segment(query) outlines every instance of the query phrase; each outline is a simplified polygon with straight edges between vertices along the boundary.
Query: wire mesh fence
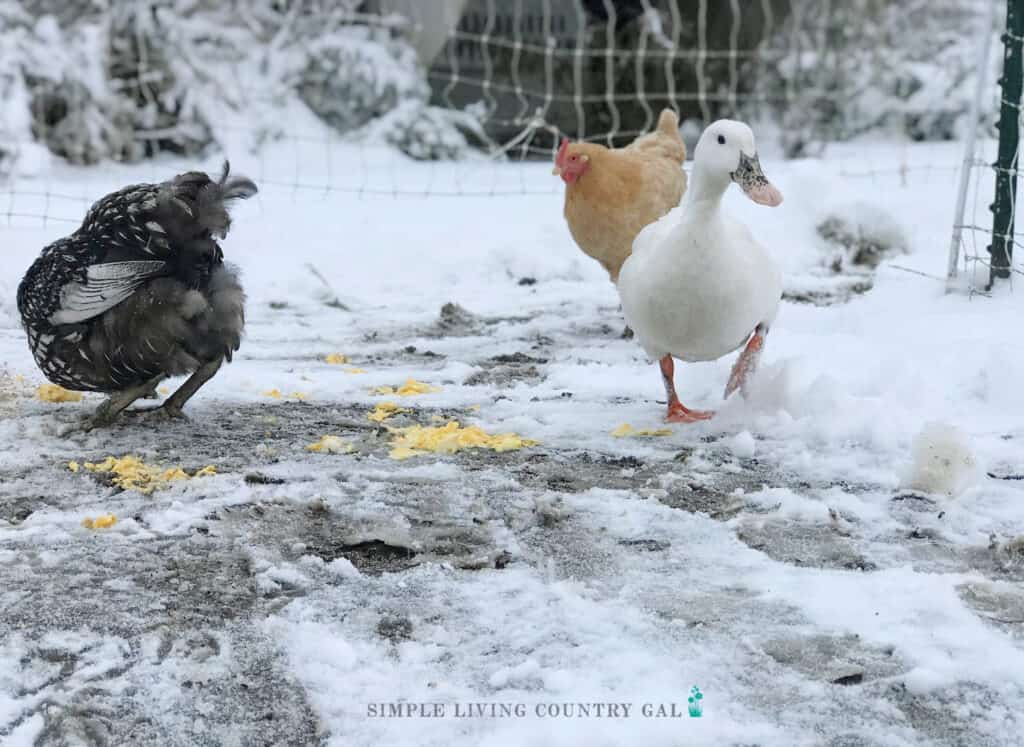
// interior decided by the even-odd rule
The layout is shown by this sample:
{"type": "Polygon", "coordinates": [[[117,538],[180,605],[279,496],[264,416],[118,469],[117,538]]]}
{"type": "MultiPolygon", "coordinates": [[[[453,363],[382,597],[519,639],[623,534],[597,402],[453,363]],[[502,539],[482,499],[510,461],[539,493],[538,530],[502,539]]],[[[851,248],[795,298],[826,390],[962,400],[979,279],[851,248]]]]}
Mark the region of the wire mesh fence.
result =
{"type": "MultiPolygon", "coordinates": [[[[906,142],[962,139],[970,109],[976,40],[989,0],[334,0],[95,0],[0,2],[0,86],[7,102],[0,123],[0,213],[9,225],[77,222],[88,204],[127,173],[117,164],[141,162],[154,179],[167,178],[166,155],[211,162],[223,152],[243,163],[263,187],[302,195],[341,192],[399,198],[494,196],[557,192],[557,183],[538,180],[531,161],[549,159],[562,135],[620,147],[651,127],[663,106],[678,111],[690,138],[708,121],[727,115],[754,121],[790,156],[821,156],[825,144],[878,132],[906,142]]],[[[907,178],[909,173],[956,175],[960,159],[921,152],[881,164],[852,158],[839,169],[844,178],[907,178]]]]}
{"type": "Polygon", "coordinates": [[[1020,148],[1020,128],[1022,112],[1022,83],[1024,79],[1024,56],[1021,51],[1024,40],[1024,2],[1020,0],[988,3],[988,19],[996,19],[998,6],[1005,7],[1005,24],[1002,39],[1003,63],[1000,76],[994,85],[990,85],[985,64],[992,44],[990,35],[980,34],[978,44],[979,58],[975,97],[969,117],[972,122],[982,116],[982,103],[987,98],[995,100],[993,108],[999,111],[998,140],[978,142],[975,128],[969,130],[964,143],[964,158],[954,216],[947,282],[949,290],[961,287],[972,293],[987,293],[998,279],[1012,279],[1016,275],[1024,275],[1024,252],[1015,251],[1021,242],[1015,231],[1017,199],[1017,176],[1020,148]]]}

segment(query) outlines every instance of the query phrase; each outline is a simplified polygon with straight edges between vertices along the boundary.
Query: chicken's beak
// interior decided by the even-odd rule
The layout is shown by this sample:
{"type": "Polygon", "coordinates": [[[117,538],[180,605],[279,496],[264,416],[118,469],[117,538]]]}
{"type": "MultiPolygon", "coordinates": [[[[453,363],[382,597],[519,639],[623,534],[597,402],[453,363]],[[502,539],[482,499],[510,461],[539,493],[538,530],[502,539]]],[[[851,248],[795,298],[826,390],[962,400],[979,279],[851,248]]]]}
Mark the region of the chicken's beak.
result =
{"type": "Polygon", "coordinates": [[[773,207],[778,206],[783,200],[782,193],[768,181],[760,165],[758,155],[749,156],[741,151],[739,163],[735,171],[731,173],[732,180],[736,182],[748,197],[757,204],[773,207]]]}
{"type": "Polygon", "coordinates": [[[558,166],[557,165],[553,167],[552,171],[552,175],[559,176],[561,176],[562,172],[562,169],[558,166]]]}

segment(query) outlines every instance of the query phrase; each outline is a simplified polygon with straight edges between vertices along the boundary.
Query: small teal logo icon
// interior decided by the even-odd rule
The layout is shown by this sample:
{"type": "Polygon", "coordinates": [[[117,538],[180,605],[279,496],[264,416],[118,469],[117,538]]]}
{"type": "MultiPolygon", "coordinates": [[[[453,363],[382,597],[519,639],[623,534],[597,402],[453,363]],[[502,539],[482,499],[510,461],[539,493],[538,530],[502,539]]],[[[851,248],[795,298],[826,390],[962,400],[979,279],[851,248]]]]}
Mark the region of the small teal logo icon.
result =
{"type": "Polygon", "coordinates": [[[703,707],[703,695],[698,686],[694,685],[691,689],[688,699],[688,708],[689,716],[696,718],[702,717],[703,707]]]}

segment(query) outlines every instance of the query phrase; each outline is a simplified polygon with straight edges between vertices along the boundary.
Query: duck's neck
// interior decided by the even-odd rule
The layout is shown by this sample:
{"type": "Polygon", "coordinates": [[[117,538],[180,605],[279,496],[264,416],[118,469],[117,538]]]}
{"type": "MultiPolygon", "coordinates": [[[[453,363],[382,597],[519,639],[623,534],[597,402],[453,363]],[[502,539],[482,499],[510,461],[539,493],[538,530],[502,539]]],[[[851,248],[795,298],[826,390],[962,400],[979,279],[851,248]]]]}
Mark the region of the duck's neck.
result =
{"type": "Polygon", "coordinates": [[[699,162],[694,165],[690,186],[687,193],[692,211],[713,215],[718,213],[722,197],[729,184],[729,180],[727,176],[706,168],[702,168],[699,162]]]}

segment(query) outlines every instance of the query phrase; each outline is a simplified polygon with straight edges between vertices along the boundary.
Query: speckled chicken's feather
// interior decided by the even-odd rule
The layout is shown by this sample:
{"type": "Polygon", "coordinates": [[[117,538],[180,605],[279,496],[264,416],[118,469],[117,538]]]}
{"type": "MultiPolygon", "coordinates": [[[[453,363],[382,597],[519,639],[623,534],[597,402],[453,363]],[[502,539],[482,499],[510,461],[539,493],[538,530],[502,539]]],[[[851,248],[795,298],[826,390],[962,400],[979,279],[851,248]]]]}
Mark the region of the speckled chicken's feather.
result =
{"type": "Polygon", "coordinates": [[[68,389],[118,391],[161,374],[184,374],[206,360],[230,355],[238,346],[243,322],[242,305],[244,298],[235,273],[224,265],[222,251],[214,237],[223,237],[231,226],[226,203],[255,194],[256,186],[245,177],[230,177],[227,163],[218,181],[201,172],[188,172],[164,183],[131,185],[100,199],[87,213],[79,230],[47,247],[26,274],[18,290],[18,305],[34,356],[47,377],[68,389]]]}

